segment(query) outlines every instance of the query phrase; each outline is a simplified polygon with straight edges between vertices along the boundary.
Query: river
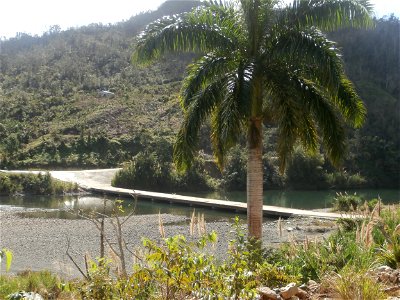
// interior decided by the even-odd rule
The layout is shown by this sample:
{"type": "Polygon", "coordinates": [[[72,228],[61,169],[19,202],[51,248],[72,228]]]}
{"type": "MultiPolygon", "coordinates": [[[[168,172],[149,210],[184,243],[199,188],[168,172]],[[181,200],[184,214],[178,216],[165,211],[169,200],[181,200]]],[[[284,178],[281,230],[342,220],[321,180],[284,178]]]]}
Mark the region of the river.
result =
{"type": "MultiPolygon", "coordinates": [[[[106,203],[106,212],[110,213],[112,205],[117,198],[113,197],[105,197],[97,195],[82,195],[78,196],[48,196],[0,197],[0,210],[15,210],[24,216],[29,217],[72,218],[76,218],[78,210],[88,212],[93,210],[104,211],[104,203],[106,203]]],[[[332,190],[316,191],[285,191],[271,190],[269,191],[264,191],[264,204],[278,206],[303,209],[320,209],[332,207],[332,201],[337,192],[332,190]]],[[[123,209],[126,214],[133,210],[140,215],[159,213],[167,213],[177,215],[184,215],[188,216],[194,211],[192,207],[176,204],[170,204],[147,200],[138,200],[137,202],[132,199],[124,199],[123,205],[123,209]]],[[[393,189],[364,189],[350,192],[355,192],[365,200],[370,200],[379,196],[385,204],[400,204],[400,191],[393,189]]],[[[192,196],[221,199],[225,200],[245,202],[246,198],[245,192],[231,192],[222,194],[218,193],[188,194],[192,196]]],[[[210,219],[231,218],[234,214],[229,212],[200,208],[196,208],[196,211],[205,214],[206,218],[210,219]]]]}

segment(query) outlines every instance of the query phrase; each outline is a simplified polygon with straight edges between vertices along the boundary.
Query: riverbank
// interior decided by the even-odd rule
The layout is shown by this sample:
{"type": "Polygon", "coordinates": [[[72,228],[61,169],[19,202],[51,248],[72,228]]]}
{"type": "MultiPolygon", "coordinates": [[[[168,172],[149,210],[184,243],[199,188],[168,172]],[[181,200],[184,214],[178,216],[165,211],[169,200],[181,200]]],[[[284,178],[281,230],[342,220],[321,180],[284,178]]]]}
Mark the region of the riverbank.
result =
{"type": "MultiPolygon", "coordinates": [[[[99,232],[91,221],[83,219],[72,220],[64,219],[23,218],[17,212],[7,211],[0,212],[0,245],[13,251],[14,257],[10,273],[17,273],[28,269],[33,270],[49,270],[66,277],[77,277],[79,273],[68,258],[66,252],[69,239],[69,252],[83,268],[83,256],[88,253],[93,258],[99,255],[99,232]]],[[[263,225],[263,244],[267,247],[275,247],[281,243],[289,241],[302,240],[306,237],[310,239],[318,238],[329,235],[336,227],[335,221],[323,220],[311,218],[293,218],[282,221],[282,237],[279,232],[277,221],[266,221],[263,225]]],[[[128,246],[132,249],[141,247],[143,237],[162,242],[159,230],[159,215],[135,215],[126,222],[123,227],[124,237],[128,246]]],[[[223,257],[228,248],[229,241],[233,238],[232,232],[232,220],[224,220],[206,223],[207,232],[216,231],[219,240],[212,251],[217,257],[223,257]]],[[[189,229],[190,220],[186,217],[167,214],[161,215],[166,237],[182,234],[190,238],[189,229]]],[[[115,235],[109,223],[106,228],[107,236],[115,243],[115,235]]]]}

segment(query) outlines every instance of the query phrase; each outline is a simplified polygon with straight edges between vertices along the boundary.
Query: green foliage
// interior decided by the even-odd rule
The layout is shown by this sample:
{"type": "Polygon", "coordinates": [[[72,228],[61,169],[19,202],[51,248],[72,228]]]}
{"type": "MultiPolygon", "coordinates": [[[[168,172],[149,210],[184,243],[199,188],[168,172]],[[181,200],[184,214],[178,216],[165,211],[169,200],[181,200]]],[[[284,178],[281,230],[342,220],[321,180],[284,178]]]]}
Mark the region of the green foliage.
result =
{"type": "MultiPolygon", "coordinates": [[[[226,164],[223,170],[222,177],[221,188],[230,191],[246,191],[247,173],[247,162],[246,151],[244,147],[235,146],[232,150],[226,160],[226,164]]],[[[275,162],[271,159],[269,155],[263,155],[263,173],[264,171],[263,185],[265,189],[276,189],[284,187],[284,177],[279,173],[278,168],[275,162]]]]}
{"type": "MultiPolygon", "coordinates": [[[[7,272],[10,269],[12,261],[13,256],[11,251],[7,249],[4,248],[0,250],[0,263],[1,264],[3,260],[5,261],[6,269],[7,272]]],[[[0,265],[0,269],[1,269],[1,265],[0,265]]]]}
{"type": "Polygon", "coordinates": [[[286,171],[286,176],[288,186],[297,189],[322,189],[327,187],[326,178],[326,173],[323,168],[324,162],[324,158],[320,155],[311,155],[304,152],[304,150],[297,148],[294,152],[288,167],[286,171]]]}
{"type": "Polygon", "coordinates": [[[322,285],[332,292],[337,297],[344,300],[368,300],[385,299],[388,297],[384,292],[384,286],[380,282],[376,282],[368,273],[366,269],[361,269],[351,266],[342,269],[339,273],[331,275],[323,280],[322,285]]]}
{"type": "Polygon", "coordinates": [[[89,277],[89,281],[84,283],[83,285],[77,286],[82,299],[87,299],[110,300],[115,299],[114,293],[115,289],[115,283],[110,273],[110,267],[109,262],[105,261],[104,259],[100,259],[98,262],[90,261],[88,271],[89,277]]]}
{"type": "Polygon", "coordinates": [[[130,188],[142,190],[147,190],[168,192],[187,191],[209,191],[215,188],[212,184],[208,174],[205,170],[204,161],[200,158],[197,159],[192,168],[185,173],[177,173],[171,161],[171,156],[166,155],[166,149],[160,158],[156,152],[139,152],[122,170],[118,171],[112,181],[112,185],[125,188],[130,188]]]}
{"type": "Polygon", "coordinates": [[[378,252],[378,257],[380,262],[391,267],[395,269],[400,267],[400,262],[400,208],[394,208],[383,211],[381,215],[382,218],[374,228],[373,234],[373,238],[374,242],[377,246],[378,252]]]}
{"type": "Polygon", "coordinates": [[[317,280],[321,280],[327,274],[331,272],[338,272],[346,266],[354,266],[357,268],[363,268],[367,269],[374,261],[373,250],[365,248],[356,241],[355,232],[342,232],[340,231],[321,241],[309,241],[307,240],[303,243],[287,245],[277,252],[274,260],[284,268],[286,273],[301,276],[301,282],[306,282],[310,279],[317,280]]]}
{"type": "Polygon", "coordinates": [[[337,171],[332,173],[326,174],[326,180],[329,187],[332,188],[338,189],[361,188],[366,186],[367,182],[365,178],[359,174],[349,174],[348,172],[344,171],[337,171]]]}
{"type": "Polygon", "coordinates": [[[66,284],[57,276],[47,271],[34,272],[30,271],[26,271],[14,276],[0,275],[0,299],[25,299],[17,297],[23,295],[23,291],[27,291],[41,295],[45,300],[56,299],[73,299],[73,292],[68,291],[70,284],[66,284]]]}
{"type": "Polygon", "coordinates": [[[191,297],[198,299],[253,299],[256,295],[256,287],[263,285],[276,285],[285,284],[296,279],[295,277],[286,275],[282,270],[269,263],[265,260],[265,251],[253,241],[248,241],[243,232],[237,218],[234,227],[234,239],[230,243],[226,258],[221,261],[217,261],[212,254],[213,244],[217,242],[217,235],[213,232],[203,235],[198,238],[186,238],[180,235],[164,239],[158,243],[147,239],[143,240],[145,251],[135,253],[137,261],[128,277],[115,277],[112,273],[111,263],[91,263],[89,280],[82,283],[78,288],[83,299],[184,299],[191,297]]]}
{"type": "Polygon", "coordinates": [[[355,193],[351,195],[350,193],[350,195],[346,192],[343,193],[341,192],[337,193],[333,201],[333,206],[335,210],[344,212],[355,211],[359,208],[362,203],[363,203],[362,198],[355,193]]]}
{"type": "Polygon", "coordinates": [[[76,184],[63,182],[52,178],[49,173],[28,174],[6,173],[0,172],[0,194],[8,195],[23,194],[46,195],[61,195],[66,193],[77,192],[79,187],[76,184]]]}

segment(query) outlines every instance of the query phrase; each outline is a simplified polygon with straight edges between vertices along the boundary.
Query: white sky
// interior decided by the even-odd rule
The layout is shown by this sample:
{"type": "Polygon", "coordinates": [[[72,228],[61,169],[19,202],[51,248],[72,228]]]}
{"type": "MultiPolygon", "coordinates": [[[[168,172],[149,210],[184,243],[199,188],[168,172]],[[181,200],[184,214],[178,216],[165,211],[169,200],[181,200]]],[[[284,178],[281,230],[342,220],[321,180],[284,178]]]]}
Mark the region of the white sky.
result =
{"type": "MultiPolygon", "coordinates": [[[[53,25],[60,25],[62,30],[74,27],[96,23],[100,23],[107,24],[127,20],[132,16],[142,12],[155,9],[166,0],[68,0],[1,0],[0,7],[0,39],[14,37],[17,32],[40,35],[47,30],[53,25]]],[[[377,18],[393,13],[400,18],[400,0],[370,0],[374,5],[377,18]]]]}

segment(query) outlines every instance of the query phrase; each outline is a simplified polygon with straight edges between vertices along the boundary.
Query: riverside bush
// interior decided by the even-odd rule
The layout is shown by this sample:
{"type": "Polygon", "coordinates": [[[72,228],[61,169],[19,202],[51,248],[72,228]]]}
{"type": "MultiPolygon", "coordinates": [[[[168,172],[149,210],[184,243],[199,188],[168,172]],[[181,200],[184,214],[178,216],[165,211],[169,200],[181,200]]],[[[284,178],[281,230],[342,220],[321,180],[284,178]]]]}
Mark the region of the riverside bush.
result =
{"type": "Polygon", "coordinates": [[[359,174],[350,174],[345,171],[341,171],[343,172],[335,172],[327,174],[326,177],[327,182],[331,188],[343,189],[354,188],[360,188],[365,187],[367,182],[365,178],[359,174]]]}
{"type": "Polygon", "coordinates": [[[76,184],[63,182],[55,179],[51,177],[50,173],[40,174],[21,174],[1,173],[0,171],[0,194],[6,195],[23,194],[47,195],[64,194],[64,193],[77,192],[79,187],[76,184]]]}
{"type": "Polygon", "coordinates": [[[350,196],[347,192],[341,193],[343,192],[338,192],[340,193],[336,193],[336,196],[333,201],[333,206],[335,210],[340,211],[346,212],[353,211],[357,210],[362,203],[362,198],[358,195],[355,193],[351,195],[350,193],[350,196]]]}
{"type": "Polygon", "coordinates": [[[176,172],[174,168],[171,160],[159,159],[157,152],[139,152],[122,170],[118,171],[112,181],[112,185],[117,187],[138,189],[165,192],[192,191],[209,191],[214,189],[210,178],[204,169],[204,161],[198,158],[193,164],[192,168],[185,173],[181,174],[176,172]]]}
{"type": "Polygon", "coordinates": [[[303,243],[286,244],[276,252],[273,253],[275,263],[282,267],[286,273],[295,276],[300,276],[302,282],[306,282],[310,279],[319,281],[327,274],[334,272],[340,272],[345,266],[354,266],[367,269],[374,261],[374,257],[372,249],[368,249],[357,242],[355,232],[346,232],[338,231],[322,241],[309,241],[307,240],[303,243]]]}
{"type": "Polygon", "coordinates": [[[0,299],[26,299],[21,297],[17,298],[19,294],[23,295],[23,291],[27,291],[41,295],[45,299],[77,299],[73,297],[74,292],[70,291],[66,291],[69,289],[69,284],[65,284],[58,276],[48,271],[32,272],[34,271],[24,271],[15,276],[1,275],[0,278],[0,299]]]}

